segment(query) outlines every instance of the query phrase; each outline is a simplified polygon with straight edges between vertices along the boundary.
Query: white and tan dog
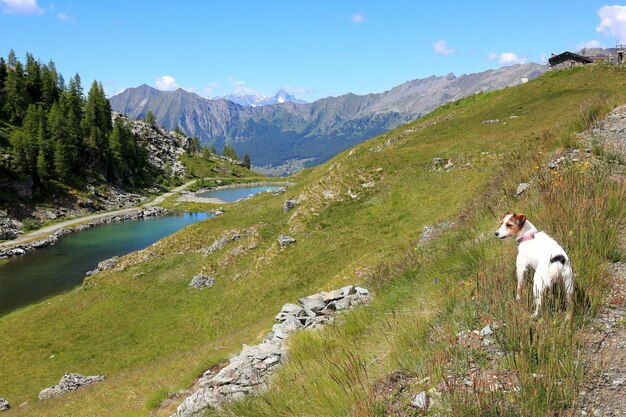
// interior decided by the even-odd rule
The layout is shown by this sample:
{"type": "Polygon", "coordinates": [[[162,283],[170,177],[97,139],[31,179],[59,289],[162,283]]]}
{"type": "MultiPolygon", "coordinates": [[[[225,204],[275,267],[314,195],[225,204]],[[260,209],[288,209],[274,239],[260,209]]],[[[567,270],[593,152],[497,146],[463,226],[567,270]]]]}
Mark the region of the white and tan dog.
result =
{"type": "Polygon", "coordinates": [[[533,317],[538,317],[543,297],[547,289],[561,279],[565,289],[567,303],[571,302],[573,291],[573,272],[571,268],[569,258],[561,246],[544,232],[539,232],[533,224],[523,214],[508,213],[503,216],[501,227],[495,232],[495,236],[502,239],[510,236],[515,238],[518,244],[518,253],[516,262],[517,286],[516,298],[520,300],[520,293],[526,269],[530,267],[535,271],[533,281],[533,293],[535,301],[535,309],[533,317]]]}

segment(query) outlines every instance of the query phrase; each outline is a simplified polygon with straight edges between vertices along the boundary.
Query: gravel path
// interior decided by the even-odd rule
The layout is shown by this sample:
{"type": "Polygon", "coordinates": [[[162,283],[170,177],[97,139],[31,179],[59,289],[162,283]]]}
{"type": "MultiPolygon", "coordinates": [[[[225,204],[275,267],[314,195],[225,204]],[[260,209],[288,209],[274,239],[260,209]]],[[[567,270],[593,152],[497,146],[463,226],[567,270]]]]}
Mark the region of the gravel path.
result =
{"type": "Polygon", "coordinates": [[[4,242],[0,242],[0,247],[8,247],[17,245],[31,241],[43,238],[62,228],[66,228],[77,224],[106,217],[127,213],[135,210],[140,207],[145,208],[155,206],[161,203],[166,199],[177,193],[178,193],[192,185],[197,180],[192,180],[174,189],[159,196],[152,201],[137,207],[133,207],[107,212],[90,215],[69,220],[36,230],[21,236],[19,238],[4,242]]]}

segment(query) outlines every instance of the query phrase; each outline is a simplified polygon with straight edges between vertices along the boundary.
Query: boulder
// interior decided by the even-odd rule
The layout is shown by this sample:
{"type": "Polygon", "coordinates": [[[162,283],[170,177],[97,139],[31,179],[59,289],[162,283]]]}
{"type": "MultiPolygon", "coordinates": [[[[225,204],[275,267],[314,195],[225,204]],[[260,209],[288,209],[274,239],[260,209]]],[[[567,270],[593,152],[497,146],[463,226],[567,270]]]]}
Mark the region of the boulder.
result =
{"type": "Polygon", "coordinates": [[[282,339],[282,340],[287,339],[288,335],[299,329],[303,327],[303,325],[297,318],[293,317],[287,317],[282,323],[273,325],[272,329],[275,338],[282,339]]]}
{"type": "Polygon", "coordinates": [[[299,204],[299,200],[295,199],[288,199],[284,202],[283,207],[283,212],[287,212],[299,204]]]}
{"type": "Polygon", "coordinates": [[[4,398],[0,397],[0,411],[6,411],[10,409],[10,405],[8,401],[4,398]]]}
{"type": "Polygon", "coordinates": [[[299,299],[299,303],[306,309],[312,311],[316,313],[320,312],[326,307],[326,303],[323,295],[319,294],[309,296],[299,299]]]}
{"type": "Polygon", "coordinates": [[[515,196],[519,196],[529,189],[531,185],[528,183],[527,183],[524,182],[519,184],[516,191],[515,196]]]}
{"type": "Polygon", "coordinates": [[[195,276],[194,276],[188,286],[191,288],[195,288],[199,289],[208,288],[214,285],[216,281],[214,277],[208,275],[200,274],[195,276]]]}
{"type": "Polygon", "coordinates": [[[427,410],[428,408],[428,397],[426,391],[422,391],[417,394],[416,394],[411,403],[413,406],[419,409],[423,410],[427,410]]]}
{"type": "Polygon", "coordinates": [[[20,248],[15,248],[10,251],[10,253],[11,255],[16,256],[21,256],[25,254],[26,252],[24,249],[20,248]]]}
{"type": "Polygon", "coordinates": [[[40,392],[38,396],[39,400],[43,400],[59,396],[71,391],[82,388],[105,379],[104,375],[86,376],[76,373],[65,373],[58,384],[45,389],[40,392]]]}
{"type": "Polygon", "coordinates": [[[290,246],[296,243],[296,239],[294,237],[286,235],[280,235],[278,239],[280,246],[284,248],[285,247],[290,246]]]}
{"type": "Polygon", "coordinates": [[[302,311],[304,311],[304,308],[295,304],[289,303],[283,305],[279,314],[275,316],[276,321],[283,322],[287,316],[296,316],[302,311]]]}

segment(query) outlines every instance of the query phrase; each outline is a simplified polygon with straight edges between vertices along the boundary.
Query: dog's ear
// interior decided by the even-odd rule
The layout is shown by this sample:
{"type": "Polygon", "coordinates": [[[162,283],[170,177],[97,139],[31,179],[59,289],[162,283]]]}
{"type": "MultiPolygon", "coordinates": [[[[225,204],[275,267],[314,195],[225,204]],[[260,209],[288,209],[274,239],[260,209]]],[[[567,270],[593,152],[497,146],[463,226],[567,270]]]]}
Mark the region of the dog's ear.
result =
{"type": "Polygon", "coordinates": [[[524,225],[527,219],[527,217],[523,214],[519,213],[521,214],[514,214],[513,217],[514,217],[517,224],[520,229],[524,225]]]}

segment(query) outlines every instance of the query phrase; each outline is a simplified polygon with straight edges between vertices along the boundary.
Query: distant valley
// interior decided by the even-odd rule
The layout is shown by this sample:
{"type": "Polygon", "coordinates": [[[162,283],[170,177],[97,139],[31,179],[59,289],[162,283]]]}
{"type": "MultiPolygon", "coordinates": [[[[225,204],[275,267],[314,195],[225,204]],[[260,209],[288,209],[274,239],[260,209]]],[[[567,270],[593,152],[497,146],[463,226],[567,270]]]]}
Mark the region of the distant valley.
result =
{"type": "Polygon", "coordinates": [[[190,136],[197,136],[203,145],[221,148],[228,143],[241,155],[248,152],[256,169],[274,174],[285,174],[324,162],[345,149],[424,115],[441,105],[476,93],[496,90],[521,83],[522,78],[532,79],[546,71],[546,66],[528,63],[456,77],[452,74],[409,81],[384,92],[364,95],[346,94],[341,96],[324,98],[311,103],[297,103],[279,96],[272,98],[283,103],[264,105],[231,101],[224,99],[207,99],[182,89],[174,91],[161,91],[146,85],[128,89],[110,98],[112,109],[133,118],[143,118],[149,110],[154,113],[157,123],[168,129],[180,128],[190,136]]]}

